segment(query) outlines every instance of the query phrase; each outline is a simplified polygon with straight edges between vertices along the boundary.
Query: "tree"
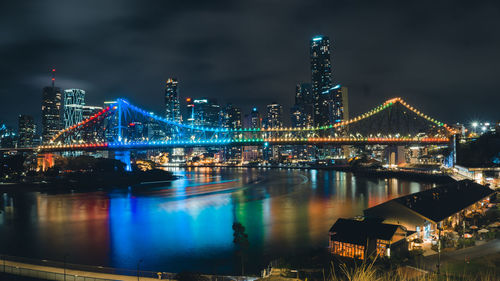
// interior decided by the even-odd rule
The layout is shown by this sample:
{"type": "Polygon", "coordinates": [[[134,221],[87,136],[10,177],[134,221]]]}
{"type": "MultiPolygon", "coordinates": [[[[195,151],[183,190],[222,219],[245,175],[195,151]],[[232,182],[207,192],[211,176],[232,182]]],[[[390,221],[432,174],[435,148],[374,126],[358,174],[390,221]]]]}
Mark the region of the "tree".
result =
{"type": "Polygon", "coordinates": [[[245,228],[242,224],[238,222],[234,222],[232,226],[233,232],[233,242],[237,247],[237,255],[239,255],[241,260],[241,274],[244,275],[244,260],[246,252],[249,246],[248,236],[245,232],[245,228]]]}

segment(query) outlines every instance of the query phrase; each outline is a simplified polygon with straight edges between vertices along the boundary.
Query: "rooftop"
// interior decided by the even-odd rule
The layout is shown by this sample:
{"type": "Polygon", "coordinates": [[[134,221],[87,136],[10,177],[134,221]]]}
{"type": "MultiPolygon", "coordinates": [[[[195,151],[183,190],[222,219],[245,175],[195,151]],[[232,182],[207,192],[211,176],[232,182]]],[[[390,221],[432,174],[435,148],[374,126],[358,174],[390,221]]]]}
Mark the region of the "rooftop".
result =
{"type": "Polygon", "coordinates": [[[461,181],[452,183],[436,187],[431,189],[400,197],[392,200],[406,207],[435,222],[438,222],[450,216],[495,193],[495,191],[485,186],[476,183],[470,180],[463,180],[461,181]]]}
{"type": "Polygon", "coordinates": [[[377,221],[367,220],[362,221],[350,219],[339,218],[331,228],[329,232],[330,232],[332,240],[360,245],[365,245],[368,238],[374,239],[391,240],[399,226],[397,225],[381,223],[377,221]]]}

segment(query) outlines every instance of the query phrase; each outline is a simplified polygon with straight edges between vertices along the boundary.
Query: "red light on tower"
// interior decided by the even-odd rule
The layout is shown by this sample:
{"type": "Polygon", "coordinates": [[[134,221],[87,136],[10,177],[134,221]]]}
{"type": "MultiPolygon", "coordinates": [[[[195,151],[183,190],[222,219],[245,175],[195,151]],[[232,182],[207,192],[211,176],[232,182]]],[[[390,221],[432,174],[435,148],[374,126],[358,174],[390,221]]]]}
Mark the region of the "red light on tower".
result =
{"type": "Polygon", "coordinates": [[[55,72],[57,70],[54,68],[53,67],[52,72],[55,72]]]}

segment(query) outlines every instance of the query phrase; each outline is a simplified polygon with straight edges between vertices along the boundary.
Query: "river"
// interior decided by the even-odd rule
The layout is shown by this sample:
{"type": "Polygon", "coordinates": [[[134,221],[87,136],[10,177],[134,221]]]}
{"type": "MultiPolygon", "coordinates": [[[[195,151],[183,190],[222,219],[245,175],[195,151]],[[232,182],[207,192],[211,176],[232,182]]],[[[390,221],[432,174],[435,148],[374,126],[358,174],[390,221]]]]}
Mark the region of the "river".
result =
{"type": "Polygon", "coordinates": [[[68,262],[121,268],[136,269],[138,260],[142,260],[140,269],[171,272],[189,271],[232,274],[239,273],[239,264],[235,254],[232,225],[235,220],[243,224],[249,237],[248,261],[246,266],[250,271],[257,272],[271,260],[284,256],[301,254],[312,250],[328,247],[328,230],[337,218],[361,215],[364,209],[397,197],[432,187],[434,184],[395,179],[379,179],[360,177],[344,172],[316,170],[213,168],[171,169],[180,179],[168,183],[81,193],[73,192],[50,194],[37,192],[3,193],[0,199],[0,253],[17,256],[62,261],[66,253],[68,262]]]}

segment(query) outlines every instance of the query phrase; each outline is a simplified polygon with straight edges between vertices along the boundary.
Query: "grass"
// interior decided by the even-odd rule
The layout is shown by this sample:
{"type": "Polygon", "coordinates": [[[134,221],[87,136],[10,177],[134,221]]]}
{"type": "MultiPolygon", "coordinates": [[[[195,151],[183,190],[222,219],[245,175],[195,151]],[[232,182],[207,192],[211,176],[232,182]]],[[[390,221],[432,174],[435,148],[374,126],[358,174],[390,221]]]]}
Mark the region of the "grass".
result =
{"type": "Polygon", "coordinates": [[[498,269],[498,259],[492,257],[485,262],[479,261],[472,261],[465,267],[458,264],[449,264],[449,268],[443,268],[443,273],[439,275],[432,273],[424,273],[419,271],[401,267],[396,270],[386,271],[381,270],[376,266],[374,262],[366,263],[352,267],[345,265],[340,265],[341,271],[337,270],[332,266],[332,274],[326,281],[402,281],[406,280],[423,281],[488,281],[499,280],[498,269]]]}
{"type": "Polygon", "coordinates": [[[485,273],[490,273],[497,276],[500,276],[500,253],[491,255],[485,256],[475,259],[470,260],[469,262],[461,261],[449,261],[443,265],[443,271],[456,275],[461,275],[468,274],[466,275],[476,276],[485,273]]]}

